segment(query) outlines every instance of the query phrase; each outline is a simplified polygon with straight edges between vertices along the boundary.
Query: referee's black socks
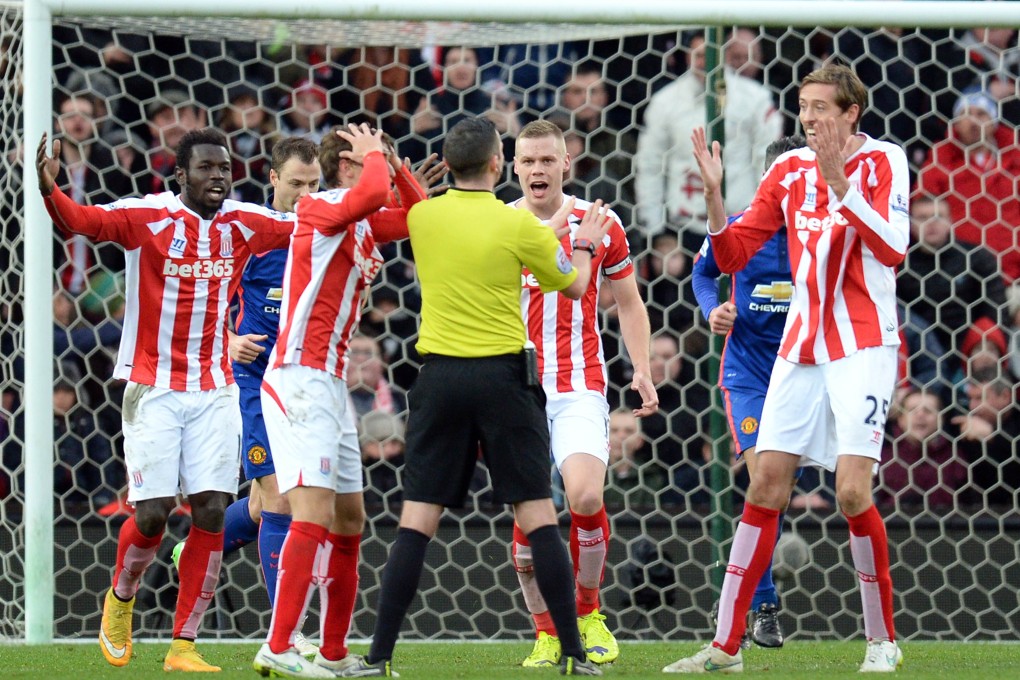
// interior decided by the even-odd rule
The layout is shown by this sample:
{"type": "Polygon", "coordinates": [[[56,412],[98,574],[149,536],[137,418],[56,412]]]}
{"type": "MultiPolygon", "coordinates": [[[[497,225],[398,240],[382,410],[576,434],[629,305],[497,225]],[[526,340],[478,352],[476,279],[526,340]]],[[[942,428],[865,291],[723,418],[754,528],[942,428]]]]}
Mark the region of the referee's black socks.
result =
{"type": "Polygon", "coordinates": [[[577,615],[574,577],[569,556],[561,539],[557,525],[547,525],[534,530],[526,536],[531,546],[535,579],[555,625],[561,646],[561,652],[564,657],[571,656],[581,660],[587,659],[581,642],[576,621],[577,615]]]}
{"type": "Polygon", "coordinates": [[[384,569],[377,609],[377,619],[372,642],[366,661],[372,663],[391,659],[397,638],[407,611],[418,589],[426,551],[430,538],[417,530],[402,527],[398,531],[396,540],[391,550],[384,569]]]}

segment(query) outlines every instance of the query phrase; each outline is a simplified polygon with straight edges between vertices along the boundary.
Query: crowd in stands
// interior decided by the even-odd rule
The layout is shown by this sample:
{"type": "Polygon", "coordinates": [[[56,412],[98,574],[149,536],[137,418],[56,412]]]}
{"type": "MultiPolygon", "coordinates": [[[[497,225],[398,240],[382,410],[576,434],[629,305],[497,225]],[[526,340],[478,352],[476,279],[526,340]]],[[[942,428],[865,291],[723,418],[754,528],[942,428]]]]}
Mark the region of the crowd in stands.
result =
{"type": "MultiPolygon", "coordinates": [[[[606,503],[621,509],[708,505],[712,390],[708,370],[709,335],[689,285],[691,265],[705,236],[705,199],[689,140],[692,127],[705,124],[705,39],[701,31],[558,45],[452,46],[422,50],[382,47],[346,49],[300,44],[272,51],[257,43],[138,35],[61,24],[55,31],[55,134],[63,141],[61,186],[77,201],[98,204],[128,196],[173,189],[174,148],[185,132],[212,124],[226,133],[231,143],[235,199],[266,202],[271,147],[281,137],[297,135],[317,141],[335,123],[369,121],[395,136],[399,152],[416,163],[440,149],[446,130],[467,115],[487,115],[504,137],[508,162],[521,124],[544,117],[562,127],[573,162],[566,190],[586,199],[606,199],[625,222],[652,325],[652,372],[661,402],[658,415],[639,420],[630,415],[629,366],[608,285],[600,303],[609,376],[611,454],[606,503]]],[[[955,507],[1018,507],[1020,413],[1015,404],[1020,286],[1020,138],[1020,50],[1015,29],[815,32],[803,40],[779,40],[780,33],[742,28],[730,33],[725,53],[726,210],[734,213],[746,207],[757,185],[766,145],[795,128],[797,105],[788,86],[828,57],[851,63],[874,94],[862,131],[905,146],[912,167],[911,246],[898,278],[903,343],[900,387],[888,409],[887,443],[876,496],[886,506],[925,508],[941,514],[955,507]]],[[[55,235],[54,337],[58,364],[54,398],[58,496],[96,511],[117,495],[124,483],[116,412],[120,395],[109,374],[119,338],[118,290],[125,265],[121,251],[55,235]]],[[[412,255],[405,244],[386,246],[387,263],[376,282],[357,337],[351,342],[349,384],[360,427],[371,504],[398,501],[406,395],[417,373],[416,315],[419,305],[412,255]]],[[[16,374],[4,384],[0,437],[4,437],[0,490],[8,494],[22,458],[16,340],[5,330],[1,350],[16,374]]],[[[824,477],[804,480],[792,507],[806,509],[832,503],[831,485],[824,477]]],[[[3,325],[18,325],[23,312],[5,303],[3,325]]],[[[500,198],[515,198],[520,190],[508,182],[497,189],[500,198]]],[[[21,200],[12,194],[3,199],[5,210],[15,210],[21,200]]]]}

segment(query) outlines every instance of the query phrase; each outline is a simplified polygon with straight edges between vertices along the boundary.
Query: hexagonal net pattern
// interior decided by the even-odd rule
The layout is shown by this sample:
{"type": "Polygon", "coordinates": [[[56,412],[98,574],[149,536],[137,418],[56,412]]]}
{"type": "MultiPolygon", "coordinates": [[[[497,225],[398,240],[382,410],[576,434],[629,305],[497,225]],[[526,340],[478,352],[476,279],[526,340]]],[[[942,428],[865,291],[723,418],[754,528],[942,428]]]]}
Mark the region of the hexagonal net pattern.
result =
{"type": "MultiPolygon", "coordinates": [[[[118,197],[172,189],[173,146],[186,129],[213,124],[230,136],[235,197],[263,204],[268,198],[271,148],[281,138],[297,134],[318,140],[331,124],[364,121],[383,127],[415,165],[441,146],[444,131],[466,115],[488,115],[499,125],[511,160],[516,132],[531,119],[547,118],[562,126],[572,161],[566,192],[610,202],[624,223],[652,330],[652,371],[663,407],[628,436],[632,366],[609,285],[599,303],[614,435],[605,500],[613,525],[601,601],[620,639],[706,638],[723,554],[748,482],[746,468],[733,458],[714,375],[721,339],[711,334],[692,291],[691,270],[705,230],[701,180],[691,160],[690,131],[704,120],[704,88],[676,89],[697,75],[700,27],[460,24],[109,17],[61,20],[53,26],[55,132],[66,148],[61,185],[78,201],[101,205],[118,197]]],[[[885,422],[885,442],[874,497],[888,524],[899,637],[915,639],[1014,639],[1018,632],[1020,563],[1016,548],[1019,418],[1014,407],[1011,285],[1020,273],[1017,245],[1020,107],[1016,31],[754,28],[736,30],[725,54],[734,71],[726,93],[727,209],[735,213],[751,202],[767,143],[798,128],[798,82],[830,57],[853,66],[870,91],[861,130],[906,148],[913,190],[911,247],[900,270],[902,365],[895,395],[875,406],[875,420],[885,422]]],[[[56,630],[59,637],[94,636],[99,627],[101,597],[109,585],[126,486],[120,418],[123,384],[110,378],[122,319],[124,252],[54,232],[56,630]]],[[[386,250],[387,262],[371,290],[361,327],[382,375],[351,388],[367,390],[364,409],[393,412],[382,435],[363,424],[368,510],[353,638],[371,635],[381,572],[399,513],[404,408],[419,365],[414,346],[420,300],[410,248],[400,243],[386,250]]],[[[21,516],[23,467],[21,233],[20,11],[0,4],[0,71],[3,75],[0,192],[3,323],[0,499],[0,638],[21,637],[24,618],[21,516]]],[[[511,514],[491,502],[491,488],[482,470],[463,509],[448,512],[433,545],[405,635],[425,639],[528,638],[533,633],[510,560],[511,514]]],[[[796,486],[775,565],[787,634],[799,639],[840,639],[860,634],[860,605],[844,516],[837,509],[832,473],[807,470],[796,486]]],[[[229,555],[204,634],[255,639],[264,636],[270,614],[254,547],[229,555]]],[[[177,588],[168,553],[190,524],[185,509],[176,515],[140,593],[138,636],[167,636],[177,588]]],[[[498,196],[512,200],[521,194],[509,162],[498,196]]]]}

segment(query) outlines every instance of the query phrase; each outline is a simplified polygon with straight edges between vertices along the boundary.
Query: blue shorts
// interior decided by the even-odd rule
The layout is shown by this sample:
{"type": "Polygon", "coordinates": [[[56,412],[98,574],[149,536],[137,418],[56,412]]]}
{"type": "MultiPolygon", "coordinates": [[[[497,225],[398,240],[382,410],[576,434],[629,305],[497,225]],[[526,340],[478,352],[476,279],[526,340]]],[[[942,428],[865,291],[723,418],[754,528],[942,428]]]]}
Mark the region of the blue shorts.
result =
{"type": "Polygon", "coordinates": [[[242,422],[242,459],[245,477],[249,481],[276,473],[263,416],[260,393],[261,389],[261,379],[253,386],[254,381],[238,381],[242,422]]]}
{"type": "Polygon", "coordinates": [[[741,387],[729,388],[720,386],[723,396],[729,428],[734,442],[735,451],[738,457],[746,450],[756,446],[767,386],[759,390],[741,387]]]}

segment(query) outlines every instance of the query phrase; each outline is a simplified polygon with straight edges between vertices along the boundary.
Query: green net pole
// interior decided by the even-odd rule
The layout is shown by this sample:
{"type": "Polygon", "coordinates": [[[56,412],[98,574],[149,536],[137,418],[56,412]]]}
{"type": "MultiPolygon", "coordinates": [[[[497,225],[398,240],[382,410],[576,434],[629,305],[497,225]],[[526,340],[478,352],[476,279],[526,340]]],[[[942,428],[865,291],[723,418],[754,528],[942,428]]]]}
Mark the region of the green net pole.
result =
{"type": "MultiPolygon", "coordinates": [[[[710,433],[713,445],[710,481],[712,504],[710,531],[717,567],[712,569],[712,584],[717,591],[721,590],[725,572],[722,566],[726,564],[727,549],[733,534],[733,502],[730,481],[730,453],[724,407],[720,390],[714,390],[713,407],[710,418],[710,433]]],[[[707,134],[709,143],[716,141],[725,146],[725,135],[723,113],[725,93],[722,52],[724,37],[724,27],[717,26],[706,29],[706,108],[707,134]]],[[[709,381],[714,385],[718,383],[720,361],[724,341],[724,337],[712,334],[709,363],[709,381]]],[[[729,300],[729,278],[724,276],[719,285],[719,302],[729,300]]]]}

